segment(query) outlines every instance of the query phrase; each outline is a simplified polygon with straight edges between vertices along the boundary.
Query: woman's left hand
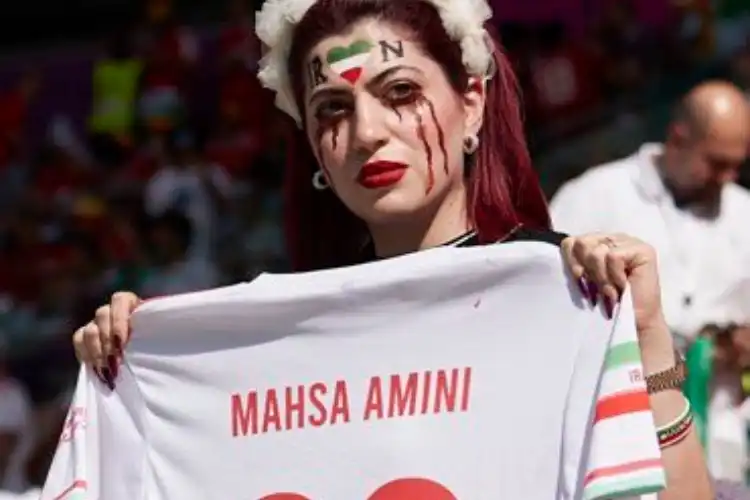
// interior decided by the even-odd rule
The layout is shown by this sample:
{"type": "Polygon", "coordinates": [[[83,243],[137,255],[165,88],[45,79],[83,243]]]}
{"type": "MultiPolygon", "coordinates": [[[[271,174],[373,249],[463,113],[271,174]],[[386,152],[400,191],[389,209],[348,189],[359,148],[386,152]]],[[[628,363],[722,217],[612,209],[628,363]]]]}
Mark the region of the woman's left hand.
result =
{"type": "Polygon", "coordinates": [[[656,253],[652,247],[639,239],[623,234],[592,233],[565,239],[562,244],[564,257],[573,275],[577,279],[583,293],[595,306],[600,300],[610,316],[625,287],[629,286],[632,296],[637,328],[643,349],[648,345],[672,356],[672,338],[663,316],[656,253]]]}

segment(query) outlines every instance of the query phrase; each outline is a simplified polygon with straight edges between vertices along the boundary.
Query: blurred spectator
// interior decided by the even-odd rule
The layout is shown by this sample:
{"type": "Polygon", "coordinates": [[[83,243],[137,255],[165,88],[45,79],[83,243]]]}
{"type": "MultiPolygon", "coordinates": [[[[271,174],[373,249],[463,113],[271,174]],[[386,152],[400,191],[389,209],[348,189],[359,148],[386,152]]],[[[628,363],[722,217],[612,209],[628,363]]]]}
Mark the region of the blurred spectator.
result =
{"type": "Polygon", "coordinates": [[[735,80],[735,83],[743,89],[750,100],[750,35],[746,38],[745,46],[735,56],[732,61],[732,73],[735,80]]]}
{"type": "Polygon", "coordinates": [[[24,142],[26,130],[26,118],[29,108],[38,92],[39,84],[39,78],[36,73],[30,71],[23,75],[13,87],[0,93],[0,209],[5,209],[12,206],[21,195],[28,179],[28,173],[25,161],[25,147],[24,142]]]}
{"type": "Polygon", "coordinates": [[[158,216],[169,210],[173,210],[186,216],[190,220],[192,239],[190,243],[190,256],[206,259],[211,256],[214,233],[220,223],[219,214],[226,206],[231,195],[232,186],[231,181],[222,167],[216,164],[208,162],[202,157],[202,149],[193,135],[187,132],[177,132],[169,142],[167,163],[163,164],[146,185],[144,196],[144,205],[148,216],[158,216]]]}
{"type": "Polygon", "coordinates": [[[255,34],[255,17],[253,8],[249,4],[249,0],[227,0],[227,20],[220,33],[219,44],[220,59],[223,64],[228,64],[232,61],[238,61],[242,63],[251,71],[257,67],[257,62],[260,57],[260,43],[255,34]]]}
{"type": "Polygon", "coordinates": [[[78,157],[67,148],[49,142],[40,155],[35,166],[31,183],[31,189],[37,205],[41,208],[48,210],[58,209],[69,214],[81,194],[95,188],[97,179],[96,173],[82,163],[78,157]]]}
{"type": "Polygon", "coordinates": [[[89,120],[89,129],[91,136],[91,146],[95,157],[101,164],[109,166],[119,166],[125,158],[126,152],[132,145],[135,122],[135,109],[139,83],[143,66],[142,62],[135,57],[129,32],[123,30],[115,35],[109,43],[104,57],[95,62],[93,73],[93,97],[91,114],[89,120]]]}
{"type": "Polygon", "coordinates": [[[652,48],[649,34],[643,23],[639,22],[633,0],[609,0],[605,2],[603,14],[599,24],[595,30],[595,42],[598,54],[598,61],[602,68],[605,87],[610,96],[615,96],[637,89],[645,84],[649,65],[648,56],[652,48]]]}
{"type": "Polygon", "coordinates": [[[33,444],[33,431],[31,423],[31,403],[23,387],[7,373],[5,362],[6,348],[4,342],[0,338],[0,489],[18,493],[24,492],[29,487],[25,471],[25,462],[33,444]]]}
{"type": "Polygon", "coordinates": [[[600,80],[597,66],[592,56],[582,44],[566,36],[565,25],[556,22],[543,25],[539,28],[536,48],[529,61],[531,89],[529,106],[530,112],[537,122],[557,119],[567,116],[572,112],[584,112],[591,109],[600,103],[600,80]]]}
{"type": "MultiPolygon", "coordinates": [[[[646,144],[633,156],[592,170],[563,186],[552,201],[551,208],[554,223],[558,229],[573,234],[600,231],[621,231],[641,238],[654,246],[659,257],[663,307],[666,320],[680,346],[688,347],[707,325],[716,324],[725,327],[732,322],[750,326],[750,310],[732,307],[734,302],[743,302],[742,286],[750,281],[750,234],[747,223],[750,212],[750,193],[735,184],[740,166],[746,160],[750,141],[750,109],[739,89],[725,82],[705,82],[694,89],[682,100],[670,125],[664,145],[646,144]]],[[[719,380],[712,394],[709,417],[708,449],[716,443],[727,450],[730,442],[734,449],[733,456],[744,456],[747,438],[735,394],[739,383],[722,384],[719,380]],[[724,426],[713,427],[710,422],[728,415],[734,420],[732,438],[718,434],[724,426]]],[[[708,460],[712,473],[722,479],[743,480],[745,465],[733,461],[734,469],[727,467],[725,462],[708,460]]],[[[735,341],[732,348],[740,349],[745,345],[735,341]]]]}
{"type": "Polygon", "coordinates": [[[667,40],[667,56],[664,61],[672,70],[679,70],[691,66],[697,61],[705,59],[713,53],[715,38],[715,23],[712,0],[671,0],[672,13],[667,40]]]}
{"type": "Polygon", "coordinates": [[[195,65],[199,54],[198,43],[190,29],[180,24],[173,14],[172,0],[147,0],[146,21],[140,33],[140,51],[145,59],[139,94],[139,114],[148,133],[171,131],[183,124],[187,113],[186,103],[195,65]]]}
{"type": "Polygon", "coordinates": [[[215,287],[221,284],[219,274],[212,262],[204,258],[192,257],[189,252],[191,243],[193,239],[193,229],[190,220],[179,211],[169,210],[156,217],[152,221],[149,233],[151,253],[153,257],[153,265],[148,274],[141,290],[141,295],[145,297],[151,297],[183,293],[215,287]]]}
{"type": "Polygon", "coordinates": [[[219,163],[234,177],[248,177],[254,161],[266,139],[265,134],[273,100],[272,94],[261,86],[256,75],[256,67],[259,54],[259,40],[255,37],[253,23],[254,16],[247,6],[247,0],[229,0],[228,19],[220,35],[220,50],[218,123],[207,147],[207,153],[212,161],[219,163]]]}
{"type": "Polygon", "coordinates": [[[15,86],[0,93],[0,169],[6,167],[10,162],[18,159],[19,155],[23,150],[23,140],[25,129],[27,111],[38,92],[40,81],[39,75],[33,71],[29,71],[21,77],[15,86]]]}

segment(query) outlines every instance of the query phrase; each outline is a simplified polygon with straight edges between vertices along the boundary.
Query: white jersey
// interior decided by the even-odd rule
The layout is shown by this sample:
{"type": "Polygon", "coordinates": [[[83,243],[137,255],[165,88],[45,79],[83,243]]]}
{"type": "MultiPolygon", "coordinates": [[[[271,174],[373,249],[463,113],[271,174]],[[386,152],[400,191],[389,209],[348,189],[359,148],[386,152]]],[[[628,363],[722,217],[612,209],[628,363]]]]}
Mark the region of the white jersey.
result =
{"type": "Polygon", "coordinates": [[[132,316],[133,331],[115,392],[110,392],[86,369],[82,369],[75,400],[41,499],[178,500],[394,500],[601,499],[651,494],[664,488],[665,477],[643,377],[630,296],[626,293],[613,321],[586,305],[565,273],[558,248],[545,242],[518,242],[485,247],[436,249],[348,268],[292,275],[263,275],[251,283],[146,302],[132,316]]]}

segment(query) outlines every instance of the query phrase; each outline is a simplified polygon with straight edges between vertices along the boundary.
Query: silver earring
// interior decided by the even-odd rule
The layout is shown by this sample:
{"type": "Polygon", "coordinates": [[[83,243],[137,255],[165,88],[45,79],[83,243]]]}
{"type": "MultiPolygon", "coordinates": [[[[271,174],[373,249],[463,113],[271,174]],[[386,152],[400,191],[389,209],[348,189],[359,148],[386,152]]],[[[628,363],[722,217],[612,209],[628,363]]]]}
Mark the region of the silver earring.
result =
{"type": "Polygon", "coordinates": [[[319,191],[326,190],[329,186],[322,170],[318,170],[313,174],[312,179],[312,184],[315,189],[319,191]]]}
{"type": "Polygon", "coordinates": [[[466,137],[463,144],[463,149],[466,154],[472,154],[476,152],[479,146],[479,140],[477,135],[473,134],[466,137]]]}

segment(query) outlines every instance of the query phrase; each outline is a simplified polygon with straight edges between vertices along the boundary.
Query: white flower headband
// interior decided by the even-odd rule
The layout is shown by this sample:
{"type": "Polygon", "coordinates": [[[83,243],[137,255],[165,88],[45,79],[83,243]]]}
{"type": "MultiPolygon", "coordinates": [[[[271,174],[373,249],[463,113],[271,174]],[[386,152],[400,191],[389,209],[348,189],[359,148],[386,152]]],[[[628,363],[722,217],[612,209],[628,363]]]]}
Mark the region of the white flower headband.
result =
{"type": "MultiPolygon", "coordinates": [[[[268,50],[260,62],[258,77],[263,86],[274,91],[276,95],[275,103],[277,107],[292,117],[300,127],[302,123],[301,114],[296,104],[289,76],[288,63],[294,29],[306,13],[317,0],[266,0],[256,17],[256,33],[268,50]]],[[[492,17],[492,12],[486,0],[424,0],[436,7],[447,33],[451,39],[459,43],[462,51],[462,61],[469,74],[490,78],[494,69],[492,55],[492,44],[488,34],[484,28],[484,23],[492,17]]]]}

